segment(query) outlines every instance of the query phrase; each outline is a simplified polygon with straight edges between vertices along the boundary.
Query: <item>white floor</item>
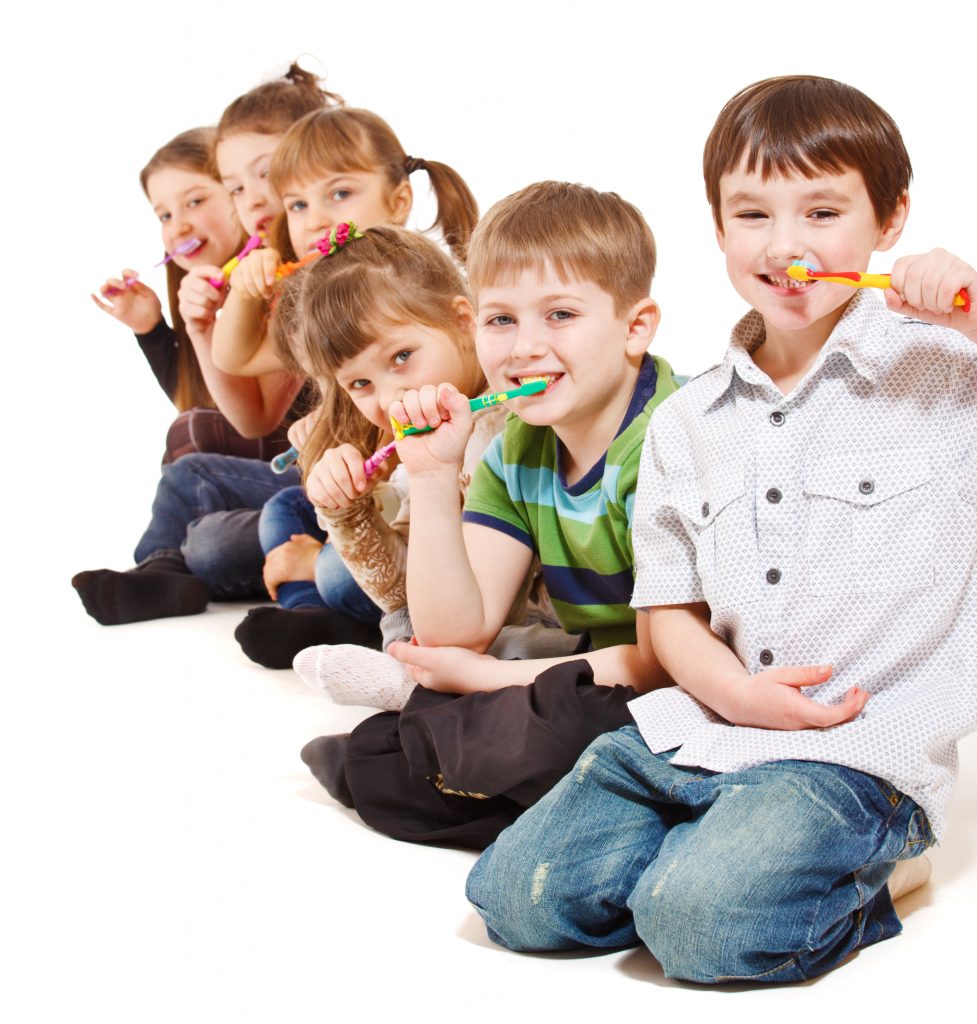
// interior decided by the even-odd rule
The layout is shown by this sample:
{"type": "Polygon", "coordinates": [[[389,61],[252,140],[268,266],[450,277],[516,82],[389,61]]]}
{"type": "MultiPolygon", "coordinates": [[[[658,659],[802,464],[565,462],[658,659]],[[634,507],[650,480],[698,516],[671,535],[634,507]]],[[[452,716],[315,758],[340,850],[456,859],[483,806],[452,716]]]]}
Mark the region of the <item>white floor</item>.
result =
{"type": "Polygon", "coordinates": [[[929,887],[902,901],[903,936],[864,951],[850,965],[802,987],[708,989],[666,981],[648,953],[634,951],[595,957],[514,955],[492,946],[462,893],[472,854],[398,843],[373,833],[321,791],[297,756],[302,743],[318,734],[347,730],[367,712],[334,707],[307,690],[291,671],[268,672],[246,661],[231,635],[246,606],[216,604],[204,615],[110,629],[88,620],[65,580],[53,603],[61,631],[3,686],[4,886],[2,922],[6,979],[0,992],[5,1021],[61,1021],[83,1016],[100,1021],[310,1021],[347,1013],[363,1019],[497,1020],[505,1015],[572,1021],[666,1013],[749,1021],[786,1014],[805,1021],[838,1012],[951,1011],[972,989],[971,927],[977,887],[977,742],[962,744],[963,769],[945,846],[933,852],[934,874],[929,887]]]}

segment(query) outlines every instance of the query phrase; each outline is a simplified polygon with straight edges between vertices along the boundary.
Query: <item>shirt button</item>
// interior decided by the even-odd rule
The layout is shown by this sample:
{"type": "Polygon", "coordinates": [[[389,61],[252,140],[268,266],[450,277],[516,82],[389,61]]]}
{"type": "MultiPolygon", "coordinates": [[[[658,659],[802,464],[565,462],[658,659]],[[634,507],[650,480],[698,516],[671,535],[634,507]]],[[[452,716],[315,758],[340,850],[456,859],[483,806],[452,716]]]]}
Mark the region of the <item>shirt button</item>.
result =
{"type": "Polygon", "coordinates": [[[779,583],[782,577],[781,571],[776,568],[767,569],[766,576],[767,583],[774,584],[779,583]]]}
{"type": "Polygon", "coordinates": [[[875,489],[874,481],[866,479],[861,481],[859,484],[859,491],[864,495],[869,495],[873,493],[875,489]]]}
{"type": "Polygon", "coordinates": [[[782,498],[782,494],[780,490],[772,487],[766,493],[766,500],[772,504],[776,504],[780,502],[782,498]]]}
{"type": "Polygon", "coordinates": [[[762,665],[769,666],[773,664],[774,658],[773,652],[768,649],[763,649],[759,655],[759,660],[762,665]]]}
{"type": "Polygon", "coordinates": [[[772,425],[779,426],[785,422],[785,417],[784,413],[778,410],[771,413],[769,418],[772,425]]]}
{"type": "Polygon", "coordinates": [[[703,502],[701,509],[701,514],[703,519],[708,518],[710,511],[710,507],[709,502],[703,502]]]}

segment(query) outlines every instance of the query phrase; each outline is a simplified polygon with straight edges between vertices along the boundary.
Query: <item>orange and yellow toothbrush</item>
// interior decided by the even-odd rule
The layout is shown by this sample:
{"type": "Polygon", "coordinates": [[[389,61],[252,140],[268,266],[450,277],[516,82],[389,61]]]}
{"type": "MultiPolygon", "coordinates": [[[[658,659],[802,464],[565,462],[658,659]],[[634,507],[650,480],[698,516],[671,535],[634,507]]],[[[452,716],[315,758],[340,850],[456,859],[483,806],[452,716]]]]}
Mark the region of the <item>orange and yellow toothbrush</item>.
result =
{"type": "MultiPolygon", "coordinates": [[[[817,281],[845,284],[854,288],[873,287],[871,288],[887,289],[891,287],[891,278],[889,274],[874,274],[855,272],[835,272],[817,271],[811,263],[801,260],[795,260],[786,270],[787,276],[800,282],[817,281]]],[[[963,312],[970,312],[971,302],[968,290],[964,288],[955,295],[953,306],[962,308],[963,312]]]]}

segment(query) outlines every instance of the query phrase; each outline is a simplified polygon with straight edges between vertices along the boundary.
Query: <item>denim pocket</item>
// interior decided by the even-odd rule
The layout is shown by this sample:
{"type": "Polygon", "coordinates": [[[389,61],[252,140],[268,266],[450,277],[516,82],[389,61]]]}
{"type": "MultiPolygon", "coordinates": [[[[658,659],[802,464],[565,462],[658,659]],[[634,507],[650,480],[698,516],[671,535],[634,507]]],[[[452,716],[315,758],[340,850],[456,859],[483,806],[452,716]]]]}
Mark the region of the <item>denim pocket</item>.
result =
{"type": "Polygon", "coordinates": [[[932,474],[928,449],[898,448],[882,450],[850,451],[833,458],[829,464],[813,463],[804,467],[804,489],[808,507],[803,559],[805,587],[812,593],[886,593],[924,588],[934,584],[932,474]]]}

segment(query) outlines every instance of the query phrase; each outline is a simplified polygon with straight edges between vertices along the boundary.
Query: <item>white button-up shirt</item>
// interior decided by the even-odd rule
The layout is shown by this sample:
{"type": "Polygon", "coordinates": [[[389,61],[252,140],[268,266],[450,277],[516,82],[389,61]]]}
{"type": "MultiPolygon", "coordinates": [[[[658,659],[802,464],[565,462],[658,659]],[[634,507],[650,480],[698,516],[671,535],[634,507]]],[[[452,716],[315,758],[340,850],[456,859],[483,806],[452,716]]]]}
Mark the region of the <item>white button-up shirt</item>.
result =
{"type": "Polygon", "coordinates": [[[946,802],[957,770],[956,741],[977,723],[977,347],[961,334],[890,314],[877,292],[857,292],[805,378],[785,397],[749,355],[764,340],[763,320],[754,310],[737,325],[724,361],[686,385],[656,410],[645,442],[633,522],[636,580],[632,603],[637,608],[707,601],[713,631],[730,646],[751,675],[771,666],[833,664],[835,673],[828,683],[802,691],[817,702],[835,705],[854,684],[872,693],[863,713],[853,722],[825,730],[781,731],[731,726],[677,686],[647,694],[629,705],[642,734],[653,753],[679,747],[674,763],[728,772],[775,760],[796,759],[842,764],[883,778],[921,804],[937,837],[943,833],[946,802]]]}

